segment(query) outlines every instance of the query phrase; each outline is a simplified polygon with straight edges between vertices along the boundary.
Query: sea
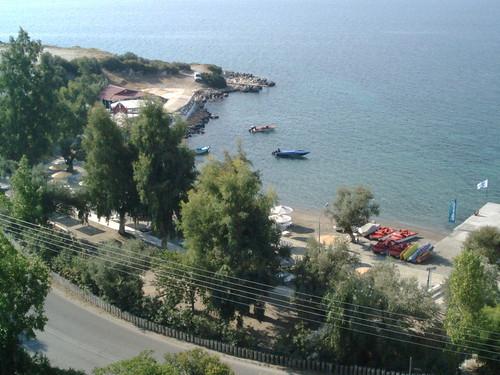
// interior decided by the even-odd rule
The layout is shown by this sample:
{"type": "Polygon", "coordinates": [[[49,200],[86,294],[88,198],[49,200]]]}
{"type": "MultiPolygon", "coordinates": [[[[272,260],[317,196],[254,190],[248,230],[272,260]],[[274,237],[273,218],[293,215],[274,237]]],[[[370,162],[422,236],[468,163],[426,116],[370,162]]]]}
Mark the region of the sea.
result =
{"type": "Polygon", "coordinates": [[[5,41],[22,27],[34,38],[52,45],[94,47],[117,53],[131,51],[141,56],[172,61],[214,63],[228,70],[253,73],[273,80],[278,84],[257,94],[232,94],[225,100],[208,104],[208,110],[221,117],[207,125],[205,134],[189,139],[192,147],[211,145],[213,157],[221,157],[225,151],[235,152],[240,142],[256,170],[260,171],[265,187],[275,191],[281,203],[300,208],[321,210],[333,198],[338,187],[364,185],[372,190],[381,207],[381,218],[431,229],[449,230],[448,207],[451,199],[457,199],[457,222],[462,221],[487,201],[500,201],[500,0],[164,0],[0,1],[0,40],[5,41]],[[278,147],[307,149],[311,153],[305,160],[283,160],[274,158],[270,153],[278,147]],[[275,123],[279,128],[272,134],[250,135],[247,130],[251,125],[275,123]],[[477,190],[477,183],[488,179],[489,189],[477,190]]]}

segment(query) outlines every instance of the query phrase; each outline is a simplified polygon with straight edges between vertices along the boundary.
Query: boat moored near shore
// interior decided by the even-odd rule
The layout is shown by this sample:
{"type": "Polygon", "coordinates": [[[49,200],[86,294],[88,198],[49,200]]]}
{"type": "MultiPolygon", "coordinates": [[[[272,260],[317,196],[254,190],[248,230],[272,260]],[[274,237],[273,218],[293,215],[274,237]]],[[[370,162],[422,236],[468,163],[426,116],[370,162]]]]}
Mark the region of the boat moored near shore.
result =
{"type": "Polygon", "coordinates": [[[311,152],[308,151],[299,149],[297,150],[281,150],[279,147],[278,149],[272,152],[272,155],[277,157],[284,158],[302,158],[311,152]]]}
{"type": "Polygon", "coordinates": [[[274,131],[277,127],[277,126],[273,124],[268,124],[270,125],[254,126],[250,127],[248,130],[249,132],[253,134],[258,133],[264,133],[274,131]]]}
{"type": "Polygon", "coordinates": [[[208,154],[210,150],[210,146],[205,146],[201,147],[198,147],[194,150],[196,155],[201,155],[208,154]]]}

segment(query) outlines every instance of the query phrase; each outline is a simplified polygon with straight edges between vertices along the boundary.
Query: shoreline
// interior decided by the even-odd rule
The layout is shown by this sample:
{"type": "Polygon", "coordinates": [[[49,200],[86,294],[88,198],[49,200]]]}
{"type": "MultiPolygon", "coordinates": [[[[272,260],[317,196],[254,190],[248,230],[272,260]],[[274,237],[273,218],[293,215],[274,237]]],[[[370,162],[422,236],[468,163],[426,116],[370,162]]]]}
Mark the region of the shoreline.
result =
{"type": "MultiPolygon", "coordinates": [[[[307,228],[311,231],[308,235],[317,237],[318,233],[318,225],[321,224],[321,236],[335,233],[331,220],[325,215],[323,210],[299,207],[294,209],[294,212],[290,215],[294,224],[303,227],[307,228]]],[[[451,231],[434,230],[416,225],[406,223],[395,220],[387,220],[383,219],[379,220],[377,217],[372,219],[372,220],[385,226],[389,226],[398,229],[408,229],[416,231],[421,238],[433,243],[437,243],[451,233],[451,231]]]]}

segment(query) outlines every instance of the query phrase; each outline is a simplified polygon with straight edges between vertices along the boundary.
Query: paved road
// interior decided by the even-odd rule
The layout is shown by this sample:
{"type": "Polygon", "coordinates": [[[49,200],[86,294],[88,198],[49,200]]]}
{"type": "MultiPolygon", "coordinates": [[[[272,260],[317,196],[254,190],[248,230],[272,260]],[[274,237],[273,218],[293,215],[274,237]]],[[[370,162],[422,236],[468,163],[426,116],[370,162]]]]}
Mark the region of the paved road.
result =
{"type": "MultiPolygon", "coordinates": [[[[94,308],[68,298],[63,292],[56,289],[49,294],[46,300],[46,312],[49,319],[44,332],[37,332],[37,339],[25,344],[30,350],[45,353],[54,365],[66,368],[84,369],[88,374],[96,367],[100,367],[116,361],[132,357],[144,350],[153,350],[159,359],[167,352],[172,353],[192,349],[192,345],[151,333],[147,333],[130,324],[110,316],[94,308]]],[[[228,356],[221,356],[223,361],[232,367],[236,373],[246,375],[254,374],[271,375],[296,373],[262,366],[251,361],[241,360],[228,356]]]]}

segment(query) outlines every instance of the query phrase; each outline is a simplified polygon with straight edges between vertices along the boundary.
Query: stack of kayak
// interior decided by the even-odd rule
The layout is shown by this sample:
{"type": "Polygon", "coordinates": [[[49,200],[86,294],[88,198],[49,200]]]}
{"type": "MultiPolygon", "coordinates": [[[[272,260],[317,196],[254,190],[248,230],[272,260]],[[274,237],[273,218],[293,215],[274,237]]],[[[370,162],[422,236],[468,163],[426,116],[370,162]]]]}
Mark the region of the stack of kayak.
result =
{"type": "Polygon", "coordinates": [[[428,243],[423,245],[418,243],[410,242],[417,238],[418,233],[407,229],[396,230],[395,228],[379,226],[371,223],[360,228],[358,232],[371,240],[378,241],[370,247],[375,254],[389,255],[402,260],[413,263],[421,263],[432,257],[433,248],[432,244],[428,243]]]}
{"type": "Polygon", "coordinates": [[[410,246],[404,251],[400,255],[400,259],[413,263],[421,263],[428,259],[432,256],[433,246],[432,244],[428,243],[424,245],[414,244],[410,246]]]}

